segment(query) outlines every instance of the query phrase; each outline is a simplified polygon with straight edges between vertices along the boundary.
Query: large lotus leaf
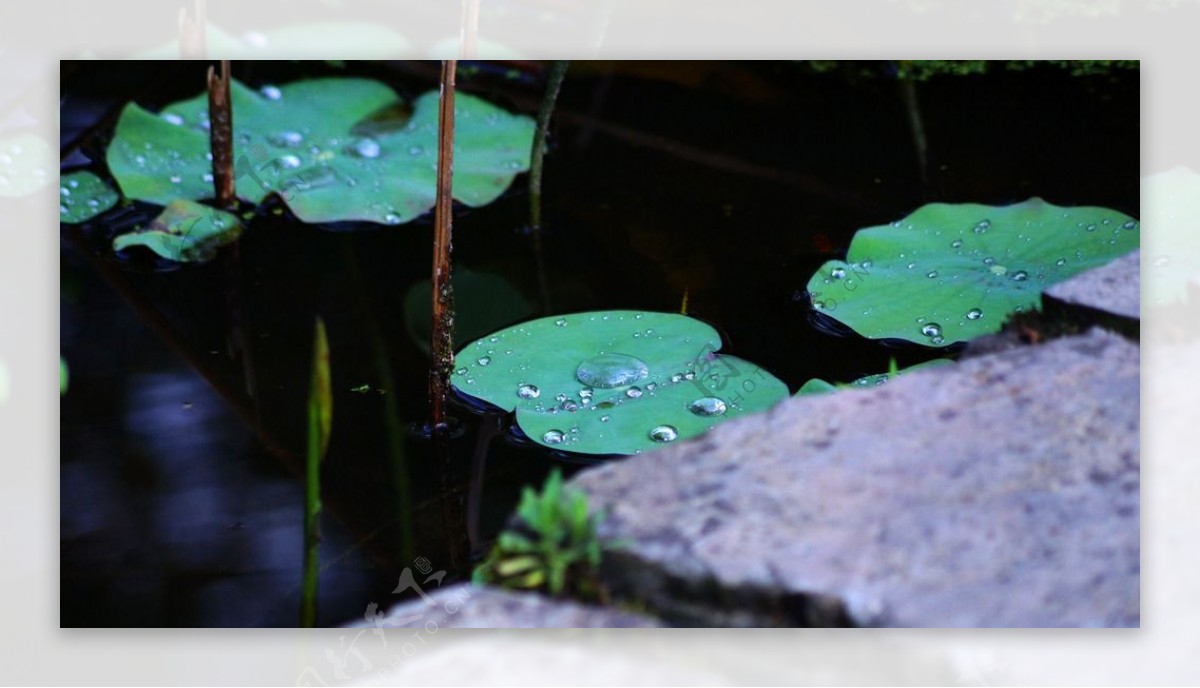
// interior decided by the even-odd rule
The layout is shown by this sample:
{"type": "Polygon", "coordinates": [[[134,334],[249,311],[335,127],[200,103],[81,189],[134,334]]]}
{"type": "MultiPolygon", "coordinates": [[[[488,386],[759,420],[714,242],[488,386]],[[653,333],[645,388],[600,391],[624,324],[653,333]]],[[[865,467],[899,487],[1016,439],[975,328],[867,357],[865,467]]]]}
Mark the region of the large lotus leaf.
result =
{"type": "Polygon", "coordinates": [[[1187,301],[1189,280],[1200,284],[1200,175],[1184,166],[1142,178],[1141,195],[1144,216],[1151,229],[1146,238],[1143,253],[1143,275],[1148,305],[1155,306],[1187,301]]]}
{"type": "Polygon", "coordinates": [[[72,224],[84,222],[104,212],[114,206],[119,199],[118,193],[99,177],[90,171],[79,171],[64,175],[60,181],[60,222],[72,224]]]}
{"type": "Polygon", "coordinates": [[[767,409],[789,394],[786,385],[754,364],[735,357],[717,354],[722,340],[711,326],[683,315],[651,312],[605,311],[542,318],[503,330],[466,345],[460,352],[453,382],[458,391],[516,413],[517,424],[534,440],[551,448],[586,454],[634,454],[697,435],[724,420],[767,409]]]}
{"type": "Polygon", "coordinates": [[[807,283],[815,308],[869,338],[899,338],[936,347],[998,331],[1008,314],[1038,306],[1044,288],[1139,248],[1139,222],[1117,211],[1096,207],[1059,207],[1035,197],[1022,203],[999,207],[974,204],[927,204],[899,222],[858,231],[851,242],[846,261],[828,261],[807,283]]]}
{"type": "Polygon", "coordinates": [[[803,396],[836,391],[840,389],[867,389],[882,385],[896,378],[912,372],[934,367],[939,367],[954,364],[951,360],[942,358],[928,361],[901,369],[896,369],[894,364],[888,372],[873,374],[861,377],[848,384],[842,385],[836,385],[819,378],[810,379],[797,391],[796,396],[803,396]]]}
{"type": "Polygon", "coordinates": [[[113,250],[119,251],[135,246],[143,246],[170,260],[181,262],[203,262],[212,258],[219,247],[236,240],[243,229],[237,216],[187,200],[176,200],[169,203],[162,213],[148,227],[113,238],[113,250]]]}
{"type": "MultiPolygon", "coordinates": [[[[279,193],[299,219],[308,222],[360,220],[399,225],[427,212],[435,203],[438,96],[432,91],[416,99],[411,116],[391,88],[377,81],[355,78],[324,78],[297,82],[256,92],[235,81],[231,83],[237,196],[255,204],[272,192],[279,193]]],[[[171,105],[156,116],[131,102],[123,111],[107,155],[109,167],[127,197],[165,204],[176,198],[201,199],[213,196],[206,93],[189,100],[171,105]]],[[[456,95],[456,112],[453,198],[473,207],[488,204],[506,190],[515,175],[528,169],[534,123],[530,117],[512,115],[468,93],[456,95]]]]}

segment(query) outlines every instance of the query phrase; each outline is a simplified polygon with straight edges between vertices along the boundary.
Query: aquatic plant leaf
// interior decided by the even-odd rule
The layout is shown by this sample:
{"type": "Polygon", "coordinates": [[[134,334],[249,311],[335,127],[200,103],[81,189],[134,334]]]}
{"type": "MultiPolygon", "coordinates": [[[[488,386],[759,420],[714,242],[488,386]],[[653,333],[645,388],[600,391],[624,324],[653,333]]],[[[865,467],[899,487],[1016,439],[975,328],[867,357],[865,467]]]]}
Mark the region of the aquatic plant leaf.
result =
{"type": "Polygon", "coordinates": [[[166,259],[181,262],[204,262],[214,257],[218,248],[237,239],[243,229],[239,219],[232,214],[187,200],[176,200],[171,202],[149,227],[114,237],[112,246],[115,251],[121,251],[133,246],[144,246],[166,259]]]}
{"type": "Polygon", "coordinates": [[[71,224],[82,223],[112,208],[119,201],[120,195],[97,175],[87,170],[64,174],[60,182],[60,221],[71,224]]]}
{"type": "Polygon", "coordinates": [[[679,314],[629,311],[602,311],[541,318],[502,330],[468,344],[460,351],[452,381],[457,391],[515,413],[518,424],[531,439],[554,449],[585,454],[637,454],[700,434],[722,421],[769,408],[789,394],[785,384],[758,366],[738,358],[716,353],[722,344],[718,332],[703,322],[679,314]]]}
{"type": "MultiPolygon", "coordinates": [[[[453,268],[453,286],[456,304],[454,323],[454,337],[460,341],[473,340],[506,325],[531,316],[538,308],[511,281],[499,274],[474,270],[457,263],[453,268]]],[[[428,355],[430,349],[432,314],[432,284],[427,278],[414,283],[406,293],[404,300],[404,319],[407,332],[414,343],[428,355]]]]}
{"type": "Polygon", "coordinates": [[[807,286],[815,308],[869,338],[898,338],[930,346],[942,346],[998,331],[1009,314],[1039,306],[1043,289],[1090,268],[1098,267],[1139,247],[1139,222],[1117,211],[1098,207],[1059,207],[1033,197],[1025,202],[1001,207],[975,204],[927,204],[902,220],[886,225],[859,230],[851,241],[846,260],[827,261],[810,279],[807,286]]]}
{"type": "MultiPolygon", "coordinates": [[[[438,93],[430,91],[416,99],[409,119],[382,118],[392,126],[378,126],[380,113],[408,110],[392,89],[380,82],[357,78],[322,78],[254,91],[235,80],[231,84],[234,136],[235,184],[238,198],[259,204],[269,193],[277,193],[301,221],[316,223],[355,220],[399,225],[427,212],[435,203],[438,93]]],[[[156,116],[132,102],[123,111],[107,154],[108,166],[127,197],[163,204],[176,198],[201,199],[213,196],[206,93],[169,106],[156,116]]],[[[470,94],[457,94],[453,198],[472,207],[488,204],[507,189],[515,175],[528,169],[534,123],[530,117],[510,114],[470,94]]]]}
{"type": "Polygon", "coordinates": [[[1181,166],[1143,178],[1141,188],[1141,201],[1146,221],[1152,229],[1147,235],[1143,247],[1143,265],[1142,276],[1147,304],[1153,307],[1189,301],[1189,281],[1200,285],[1200,174],[1181,166]]]}
{"type": "Polygon", "coordinates": [[[803,396],[837,391],[843,389],[865,389],[883,385],[891,380],[915,371],[936,367],[940,367],[953,364],[952,360],[943,358],[924,362],[898,370],[893,367],[888,372],[869,375],[861,377],[848,384],[837,385],[818,378],[809,379],[794,396],[803,396]]]}

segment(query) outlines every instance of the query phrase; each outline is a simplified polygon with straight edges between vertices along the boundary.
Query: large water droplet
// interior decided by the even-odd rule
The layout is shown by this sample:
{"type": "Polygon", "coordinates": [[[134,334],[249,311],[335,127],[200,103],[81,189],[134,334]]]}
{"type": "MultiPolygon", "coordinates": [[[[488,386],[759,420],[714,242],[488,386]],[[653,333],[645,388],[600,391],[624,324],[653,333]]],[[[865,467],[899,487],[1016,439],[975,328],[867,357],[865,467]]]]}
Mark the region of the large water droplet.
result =
{"type": "Polygon", "coordinates": [[[483,356],[477,360],[478,365],[482,366],[486,366],[490,364],[492,359],[488,356],[483,356]]]}
{"type": "Polygon", "coordinates": [[[647,365],[636,357],[618,353],[603,353],[588,359],[578,366],[575,377],[582,383],[593,388],[609,389],[629,385],[647,376],[649,372],[647,365]]]}
{"type": "Polygon", "coordinates": [[[715,397],[702,397],[692,402],[689,406],[689,410],[694,414],[701,416],[712,416],[723,415],[727,410],[727,405],[722,399],[715,397]]]}
{"type": "Polygon", "coordinates": [[[982,310],[978,308],[972,308],[966,313],[966,317],[971,320],[976,320],[980,319],[983,315],[982,310]]]}
{"type": "Polygon", "coordinates": [[[928,323],[921,328],[922,334],[931,338],[940,336],[942,332],[941,326],[936,323],[928,323]]]}
{"type": "Polygon", "coordinates": [[[517,393],[519,397],[526,399],[533,399],[540,396],[540,390],[537,386],[530,384],[521,384],[518,388],[517,393]]]}
{"type": "Polygon", "coordinates": [[[654,441],[664,443],[673,441],[678,438],[678,432],[673,426],[667,425],[661,425],[652,429],[649,434],[650,438],[654,441]]]}
{"type": "Polygon", "coordinates": [[[560,444],[565,440],[565,435],[561,430],[552,429],[543,434],[542,439],[544,443],[553,445],[556,444],[560,444]]]}
{"type": "Polygon", "coordinates": [[[284,131],[273,134],[268,137],[268,141],[274,145],[281,147],[294,147],[300,145],[303,141],[303,134],[293,131],[284,131]]]}
{"type": "Polygon", "coordinates": [[[371,159],[380,157],[381,151],[381,147],[379,143],[371,138],[364,137],[357,140],[349,149],[352,156],[371,159]]]}

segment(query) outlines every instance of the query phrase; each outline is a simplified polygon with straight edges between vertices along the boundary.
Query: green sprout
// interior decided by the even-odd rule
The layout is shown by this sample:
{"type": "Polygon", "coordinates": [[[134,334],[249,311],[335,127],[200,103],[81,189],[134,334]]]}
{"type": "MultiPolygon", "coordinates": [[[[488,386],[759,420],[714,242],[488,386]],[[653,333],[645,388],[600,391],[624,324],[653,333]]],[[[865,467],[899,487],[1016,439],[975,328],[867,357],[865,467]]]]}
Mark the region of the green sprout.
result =
{"type": "Polygon", "coordinates": [[[511,526],[500,533],[496,544],[486,558],[475,570],[472,580],[477,584],[492,584],[512,589],[541,591],[556,597],[567,595],[584,599],[594,599],[602,596],[597,573],[602,554],[602,544],[596,531],[603,518],[602,514],[590,515],[585,494],[578,489],[563,489],[561,472],[554,468],[540,494],[526,486],[511,526]]]}

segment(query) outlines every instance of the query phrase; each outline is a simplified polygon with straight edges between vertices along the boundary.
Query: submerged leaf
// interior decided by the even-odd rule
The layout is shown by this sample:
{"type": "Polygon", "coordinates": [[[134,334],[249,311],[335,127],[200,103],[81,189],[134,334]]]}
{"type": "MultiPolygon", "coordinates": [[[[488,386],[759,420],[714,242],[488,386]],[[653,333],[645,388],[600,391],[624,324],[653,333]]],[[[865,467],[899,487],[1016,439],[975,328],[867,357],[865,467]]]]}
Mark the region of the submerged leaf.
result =
{"type": "Polygon", "coordinates": [[[82,223],[112,208],[120,198],[118,193],[97,175],[89,171],[77,171],[62,176],[60,183],[60,221],[69,224],[82,223]]]}
{"type": "Polygon", "coordinates": [[[136,245],[144,246],[166,259],[182,262],[204,262],[214,257],[217,249],[237,239],[243,227],[237,217],[229,213],[186,200],[176,200],[169,203],[162,213],[154,220],[150,227],[118,236],[113,239],[113,250],[120,251],[136,245]]]}
{"type": "Polygon", "coordinates": [[[722,343],[715,329],[702,322],[679,314],[625,311],[606,311],[547,317],[502,330],[465,346],[458,355],[459,367],[452,380],[459,392],[515,412],[518,425],[531,439],[554,449],[587,454],[633,454],[698,435],[724,420],[767,409],[788,395],[787,385],[754,364],[732,356],[716,354],[722,343]]]}
{"type": "Polygon", "coordinates": [[[882,385],[893,379],[907,374],[916,371],[934,367],[939,367],[954,364],[951,360],[942,358],[921,363],[898,370],[893,366],[888,372],[869,375],[861,377],[846,385],[836,385],[815,377],[807,381],[795,395],[802,396],[838,391],[840,389],[864,389],[882,385]]]}
{"type": "MultiPolygon", "coordinates": [[[[259,204],[270,192],[279,194],[299,219],[306,222],[357,220],[400,225],[428,211],[435,203],[438,93],[429,91],[414,102],[411,118],[400,127],[398,118],[406,106],[388,86],[374,80],[355,78],[324,78],[297,82],[256,92],[234,80],[231,84],[234,136],[235,181],[238,198],[259,204]]],[[[163,204],[175,198],[201,199],[213,196],[206,93],[169,106],[156,116],[131,102],[123,111],[107,156],[109,167],[127,197],[163,204]]],[[[470,94],[456,95],[453,198],[473,207],[488,204],[507,189],[515,175],[527,170],[534,126],[532,118],[510,114],[470,94]]]]}
{"type": "Polygon", "coordinates": [[[1000,207],[971,204],[929,204],[893,224],[860,230],[852,239],[846,261],[828,261],[807,283],[815,308],[869,338],[897,338],[940,347],[998,331],[1009,314],[1038,307],[1043,289],[1090,268],[1098,267],[1139,247],[1139,222],[1117,211],[1096,207],[1058,207],[1035,198],[1021,203],[1000,207]]]}

